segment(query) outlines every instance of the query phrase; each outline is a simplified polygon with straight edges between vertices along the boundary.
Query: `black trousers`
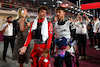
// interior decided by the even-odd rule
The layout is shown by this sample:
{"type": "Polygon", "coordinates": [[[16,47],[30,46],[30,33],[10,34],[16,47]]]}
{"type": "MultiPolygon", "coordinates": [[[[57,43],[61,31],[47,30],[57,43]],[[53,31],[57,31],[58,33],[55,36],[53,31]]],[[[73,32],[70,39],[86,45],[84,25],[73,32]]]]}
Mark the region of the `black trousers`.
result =
{"type": "Polygon", "coordinates": [[[97,44],[97,34],[95,34],[94,37],[94,42],[96,46],[97,44]]]}
{"type": "Polygon", "coordinates": [[[57,67],[63,67],[63,59],[65,61],[66,67],[71,67],[72,65],[71,60],[71,56],[69,52],[66,52],[65,55],[65,57],[61,57],[59,56],[55,57],[55,59],[54,66],[57,67]]]}
{"type": "Polygon", "coordinates": [[[88,34],[92,47],[93,45],[93,34],[94,36],[93,32],[88,32],[88,34]]]}
{"type": "Polygon", "coordinates": [[[100,49],[100,33],[97,33],[98,42],[98,46],[100,49]]]}
{"type": "Polygon", "coordinates": [[[86,56],[86,51],[85,53],[86,49],[86,34],[77,34],[77,36],[78,44],[77,42],[78,46],[79,56],[82,56],[81,51],[81,45],[83,45],[83,56],[86,56]]]}
{"type": "Polygon", "coordinates": [[[3,59],[7,58],[6,57],[6,55],[9,43],[11,44],[12,52],[13,54],[14,46],[14,42],[15,38],[12,36],[4,36],[4,46],[3,55],[3,59]]]}

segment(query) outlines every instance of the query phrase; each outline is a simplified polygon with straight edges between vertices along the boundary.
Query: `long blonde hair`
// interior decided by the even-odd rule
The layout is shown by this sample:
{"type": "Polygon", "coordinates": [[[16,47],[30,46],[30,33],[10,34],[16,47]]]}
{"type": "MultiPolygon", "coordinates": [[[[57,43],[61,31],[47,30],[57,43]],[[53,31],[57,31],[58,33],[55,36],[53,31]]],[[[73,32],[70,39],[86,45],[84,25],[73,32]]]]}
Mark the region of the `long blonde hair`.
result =
{"type": "Polygon", "coordinates": [[[19,8],[18,10],[17,17],[14,19],[20,19],[18,18],[24,17],[25,18],[22,12],[25,8],[19,8]]]}

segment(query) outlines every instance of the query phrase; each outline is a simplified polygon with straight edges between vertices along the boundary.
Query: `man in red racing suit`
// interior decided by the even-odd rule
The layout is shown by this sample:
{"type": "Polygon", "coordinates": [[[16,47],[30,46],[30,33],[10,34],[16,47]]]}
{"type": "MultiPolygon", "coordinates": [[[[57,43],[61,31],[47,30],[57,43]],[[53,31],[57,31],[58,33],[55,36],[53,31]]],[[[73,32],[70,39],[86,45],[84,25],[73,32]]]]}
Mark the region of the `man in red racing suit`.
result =
{"type": "MultiPolygon", "coordinates": [[[[41,42],[43,41],[39,39],[41,41],[39,42],[38,43],[38,39],[36,39],[34,41],[35,43],[33,49],[31,53],[31,57],[32,61],[31,63],[31,67],[50,67],[51,66],[50,63],[49,59],[50,59],[49,55],[49,51],[51,44],[52,39],[53,31],[52,23],[50,22],[46,23],[48,24],[48,37],[46,41],[47,42],[41,42]]],[[[35,35],[34,34],[34,32],[32,30],[33,25],[34,27],[33,23],[33,21],[31,24],[30,31],[27,38],[25,43],[23,47],[18,50],[20,50],[19,54],[24,54],[32,38],[32,36],[34,40],[35,37],[34,36],[40,37],[42,37],[40,35],[36,36],[38,35],[37,34],[35,30],[35,35]]],[[[37,27],[38,26],[40,26],[38,24],[42,24],[44,21],[46,14],[45,14],[47,10],[46,9],[44,6],[41,6],[38,10],[38,14],[39,16],[37,20],[37,27]],[[41,13],[42,11],[42,15],[41,13]]],[[[36,28],[38,29],[38,27],[36,28]]]]}

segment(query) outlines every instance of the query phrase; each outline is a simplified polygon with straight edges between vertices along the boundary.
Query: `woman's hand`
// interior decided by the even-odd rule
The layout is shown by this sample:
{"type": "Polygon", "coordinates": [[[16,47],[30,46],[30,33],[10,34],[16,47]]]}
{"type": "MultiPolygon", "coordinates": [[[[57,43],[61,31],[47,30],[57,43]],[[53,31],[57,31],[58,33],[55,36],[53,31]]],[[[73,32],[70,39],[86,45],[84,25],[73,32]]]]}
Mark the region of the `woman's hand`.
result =
{"type": "Polygon", "coordinates": [[[29,27],[31,25],[30,22],[27,22],[27,26],[29,27]]]}
{"type": "Polygon", "coordinates": [[[19,55],[23,55],[26,51],[27,47],[24,46],[18,50],[20,51],[19,54],[19,55]]]}

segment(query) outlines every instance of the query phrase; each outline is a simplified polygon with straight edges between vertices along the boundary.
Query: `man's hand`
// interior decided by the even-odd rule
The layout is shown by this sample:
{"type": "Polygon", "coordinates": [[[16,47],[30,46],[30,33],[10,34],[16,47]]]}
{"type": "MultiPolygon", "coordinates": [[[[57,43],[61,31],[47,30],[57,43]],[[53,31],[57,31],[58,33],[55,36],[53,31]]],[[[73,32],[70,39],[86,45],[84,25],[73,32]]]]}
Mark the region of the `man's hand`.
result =
{"type": "Polygon", "coordinates": [[[66,51],[70,49],[70,46],[68,44],[67,46],[64,50],[63,48],[63,51],[66,51]]]}
{"type": "Polygon", "coordinates": [[[26,51],[27,47],[24,46],[18,50],[20,51],[19,54],[19,55],[23,55],[26,51]]]}
{"type": "Polygon", "coordinates": [[[8,26],[7,24],[6,29],[8,26]]]}
{"type": "Polygon", "coordinates": [[[8,24],[2,31],[2,33],[4,33],[6,29],[8,26],[8,24]]]}

